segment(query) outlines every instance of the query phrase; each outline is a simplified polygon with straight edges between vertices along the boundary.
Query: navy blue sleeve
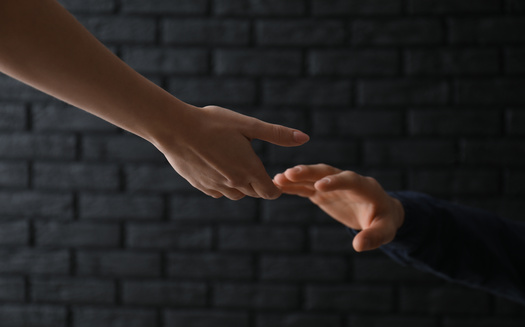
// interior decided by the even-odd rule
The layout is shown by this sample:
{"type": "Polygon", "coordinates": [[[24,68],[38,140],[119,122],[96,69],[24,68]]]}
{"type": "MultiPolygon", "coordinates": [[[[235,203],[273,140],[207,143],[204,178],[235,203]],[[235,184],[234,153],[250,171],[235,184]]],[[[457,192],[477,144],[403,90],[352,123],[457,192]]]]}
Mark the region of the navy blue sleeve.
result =
{"type": "Polygon", "coordinates": [[[413,192],[391,192],[390,195],[401,201],[405,210],[405,221],[392,242],[380,248],[397,262],[434,274],[447,280],[456,282],[525,304],[525,223],[503,219],[491,213],[437,199],[424,194],[413,192]]]}

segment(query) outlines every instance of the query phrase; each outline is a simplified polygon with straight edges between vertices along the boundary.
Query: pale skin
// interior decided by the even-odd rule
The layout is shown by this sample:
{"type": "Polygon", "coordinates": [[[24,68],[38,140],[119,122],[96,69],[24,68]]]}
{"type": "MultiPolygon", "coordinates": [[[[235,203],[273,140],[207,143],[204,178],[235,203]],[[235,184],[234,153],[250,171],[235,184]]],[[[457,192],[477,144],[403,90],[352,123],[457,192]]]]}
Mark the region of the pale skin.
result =
{"type": "Polygon", "coordinates": [[[404,221],[404,210],[402,204],[396,199],[388,195],[374,178],[362,176],[352,171],[346,171],[324,164],[315,165],[301,165],[288,169],[274,177],[274,182],[285,193],[308,198],[331,217],[346,226],[356,230],[361,230],[353,240],[353,248],[359,252],[375,249],[392,241],[404,221]]]}
{"type": "Polygon", "coordinates": [[[309,137],[300,131],[282,126],[268,123],[216,106],[199,108],[181,101],[136,72],[112,53],[81,25],[70,13],[54,0],[2,0],[0,4],[0,71],[65,102],[84,110],[149,141],[161,151],[175,170],[196,188],[215,198],[225,196],[234,201],[246,196],[274,199],[282,193],[273,183],[251,145],[251,139],[259,139],[282,146],[298,146],[308,141],[309,137]]]}

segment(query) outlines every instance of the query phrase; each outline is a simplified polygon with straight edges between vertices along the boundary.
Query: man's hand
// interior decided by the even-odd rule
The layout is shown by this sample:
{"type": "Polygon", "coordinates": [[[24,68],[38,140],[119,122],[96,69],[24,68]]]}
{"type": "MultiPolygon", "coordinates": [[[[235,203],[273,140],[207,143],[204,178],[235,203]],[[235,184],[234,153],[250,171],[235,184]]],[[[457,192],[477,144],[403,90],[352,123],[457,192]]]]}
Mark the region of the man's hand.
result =
{"type": "Polygon", "coordinates": [[[194,186],[206,194],[216,198],[225,196],[233,200],[239,200],[246,195],[268,199],[276,199],[281,193],[280,189],[274,185],[260,160],[255,153],[251,145],[251,140],[258,139],[282,146],[295,146],[302,145],[310,139],[307,135],[297,130],[278,125],[271,124],[216,106],[191,109],[183,121],[184,128],[178,124],[182,130],[173,130],[165,132],[162,140],[157,140],[156,145],[164,154],[174,169],[194,186]]]}
{"type": "Polygon", "coordinates": [[[404,221],[404,209],[399,201],[389,196],[375,179],[362,176],[354,172],[341,170],[324,164],[316,165],[301,165],[287,170],[283,173],[275,176],[274,183],[281,188],[284,193],[297,195],[308,198],[333,218],[352,229],[361,230],[354,239],[353,244],[354,249],[359,252],[374,249],[393,240],[397,231],[404,221]]]}

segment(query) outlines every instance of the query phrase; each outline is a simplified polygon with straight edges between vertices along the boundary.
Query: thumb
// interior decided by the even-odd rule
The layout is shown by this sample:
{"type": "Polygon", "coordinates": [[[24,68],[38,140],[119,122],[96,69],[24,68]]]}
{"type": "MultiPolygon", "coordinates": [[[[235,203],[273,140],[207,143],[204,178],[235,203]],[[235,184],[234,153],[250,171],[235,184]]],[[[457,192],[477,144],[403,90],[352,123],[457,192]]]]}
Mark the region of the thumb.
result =
{"type": "Polygon", "coordinates": [[[357,252],[361,252],[375,249],[393,240],[395,234],[392,230],[392,226],[389,225],[385,219],[377,219],[372,222],[371,226],[363,230],[356,235],[353,241],[353,247],[357,252]]]}
{"type": "Polygon", "coordinates": [[[258,121],[251,129],[246,131],[246,136],[252,139],[258,139],[274,144],[288,147],[301,145],[305,143],[310,139],[308,135],[298,130],[279,125],[267,123],[262,121],[258,121]]]}

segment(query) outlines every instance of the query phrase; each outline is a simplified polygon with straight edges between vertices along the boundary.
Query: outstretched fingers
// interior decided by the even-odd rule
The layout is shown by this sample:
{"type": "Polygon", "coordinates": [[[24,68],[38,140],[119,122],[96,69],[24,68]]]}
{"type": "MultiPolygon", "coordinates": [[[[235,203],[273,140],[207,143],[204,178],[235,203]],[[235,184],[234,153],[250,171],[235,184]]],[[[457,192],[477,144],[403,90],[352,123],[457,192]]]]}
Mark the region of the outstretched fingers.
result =
{"type": "Polygon", "coordinates": [[[315,182],[323,177],[339,173],[341,170],[337,168],[324,164],[317,164],[315,165],[299,165],[292,168],[287,169],[284,174],[290,181],[297,182],[315,182]]]}
{"type": "Polygon", "coordinates": [[[349,190],[353,189],[358,190],[363,187],[363,183],[366,178],[354,172],[350,171],[343,171],[335,174],[326,176],[315,182],[315,188],[321,191],[325,192],[339,190],[343,189],[345,190],[349,190]]]}
{"type": "Polygon", "coordinates": [[[293,182],[286,178],[285,174],[277,174],[274,178],[275,185],[281,189],[283,193],[305,197],[309,197],[314,195],[316,191],[314,187],[312,182],[293,182]]]}

